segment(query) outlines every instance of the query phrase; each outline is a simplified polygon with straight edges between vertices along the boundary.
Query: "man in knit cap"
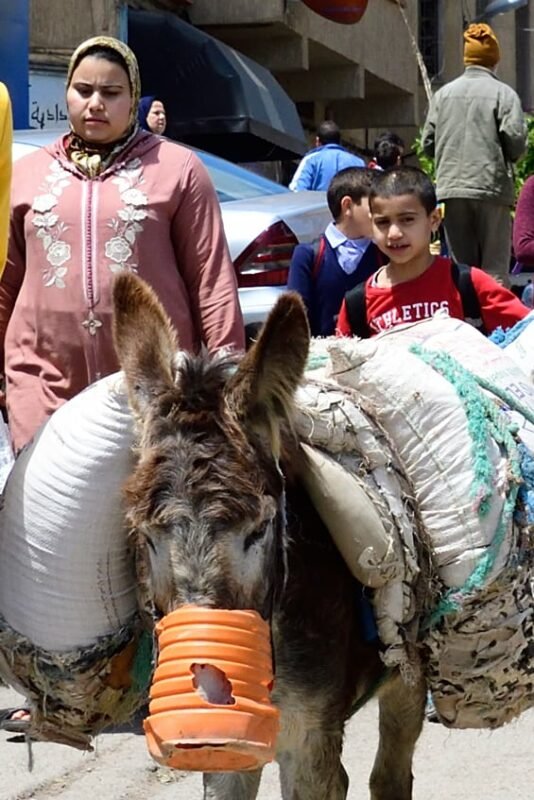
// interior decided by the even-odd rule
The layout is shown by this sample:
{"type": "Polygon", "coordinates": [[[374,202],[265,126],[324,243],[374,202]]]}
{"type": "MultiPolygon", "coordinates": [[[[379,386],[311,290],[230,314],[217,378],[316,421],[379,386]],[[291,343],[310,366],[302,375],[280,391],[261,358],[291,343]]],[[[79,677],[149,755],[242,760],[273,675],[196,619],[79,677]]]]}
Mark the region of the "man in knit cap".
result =
{"type": "Polygon", "coordinates": [[[500,58],[499,42],[488,24],[472,24],[464,31],[464,74],[441,88],[432,99],[423,131],[422,142],[425,154],[435,156],[438,200],[445,203],[445,232],[450,253],[455,261],[481,267],[505,284],[508,280],[511,249],[511,208],[514,202],[513,164],[525,151],[527,136],[526,123],[519,98],[515,91],[496,77],[495,70],[500,58]]]}

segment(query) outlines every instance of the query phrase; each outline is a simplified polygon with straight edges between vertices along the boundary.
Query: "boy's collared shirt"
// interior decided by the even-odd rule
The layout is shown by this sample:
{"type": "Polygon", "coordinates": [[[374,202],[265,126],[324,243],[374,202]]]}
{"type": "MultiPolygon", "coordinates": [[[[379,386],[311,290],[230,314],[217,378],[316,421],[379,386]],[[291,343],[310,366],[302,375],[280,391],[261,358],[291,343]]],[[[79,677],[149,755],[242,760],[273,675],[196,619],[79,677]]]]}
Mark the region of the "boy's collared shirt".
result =
{"type": "MultiPolygon", "coordinates": [[[[404,323],[412,323],[432,316],[440,309],[445,309],[452,318],[464,319],[461,296],[452,278],[451,259],[437,256],[423,274],[412,280],[390,287],[378,287],[375,274],[366,281],[366,310],[369,329],[375,334],[404,323]]],[[[514,294],[481,269],[473,267],[471,271],[472,282],[479,300],[482,318],[487,331],[491,332],[500,326],[507,329],[526,316],[529,311],[514,294]]],[[[337,322],[336,333],[342,336],[351,336],[352,332],[344,300],[337,322]]]]}
{"type": "Polygon", "coordinates": [[[344,295],[359,283],[363,282],[382,264],[381,255],[374,243],[370,242],[363,255],[356,270],[349,275],[340,267],[337,253],[325,235],[325,249],[320,263],[316,269],[317,252],[311,244],[298,244],[294,250],[289,271],[287,288],[300,294],[306,305],[312,336],[330,336],[334,334],[337,317],[344,295]]]}
{"type": "Polygon", "coordinates": [[[348,276],[355,272],[363,257],[371,241],[369,238],[362,237],[355,239],[348,239],[332,221],[326,229],[324,234],[327,240],[335,252],[338,263],[341,268],[348,276]]]}

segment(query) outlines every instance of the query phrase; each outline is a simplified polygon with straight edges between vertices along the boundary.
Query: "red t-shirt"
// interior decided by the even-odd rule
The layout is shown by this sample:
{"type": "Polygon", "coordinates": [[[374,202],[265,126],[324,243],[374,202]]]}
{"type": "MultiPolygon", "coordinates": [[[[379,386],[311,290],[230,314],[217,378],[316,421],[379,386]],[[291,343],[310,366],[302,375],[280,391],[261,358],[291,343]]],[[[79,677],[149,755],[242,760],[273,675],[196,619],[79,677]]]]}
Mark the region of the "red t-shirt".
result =
{"type": "MultiPolygon", "coordinates": [[[[464,319],[461,296],[452,279],[451,259],[437,256],[425,272],[416,278],[388,288],[382,288],[375,285],[376,275],[371,276],[366,282],[366,300],[367,322],[373,335],[403,323],[415,322],[430,317],[439,309],[445,309],[452,318],[464,319]]],[[[516,296],[483,270],[473,267],[471,271],[472,282],[478,297],[483,321],[488,334],[500,326],[504,329],[510,328],[530,312],[516,296]]],[[[342,336],[352,335],[344,300],[337,321],[336,334],[342,336]]]]}

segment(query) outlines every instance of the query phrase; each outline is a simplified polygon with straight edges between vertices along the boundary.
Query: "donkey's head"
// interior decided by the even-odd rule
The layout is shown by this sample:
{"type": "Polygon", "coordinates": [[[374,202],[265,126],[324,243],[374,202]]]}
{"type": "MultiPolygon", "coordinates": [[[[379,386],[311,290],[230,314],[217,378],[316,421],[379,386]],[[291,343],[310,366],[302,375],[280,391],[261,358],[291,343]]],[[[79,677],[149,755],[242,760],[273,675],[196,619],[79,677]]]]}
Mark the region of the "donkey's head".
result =
{"type": "Polygon", "coordinates": [[[118,276],[114,289],[115,320],[114,329],[116,351],[126,378],[129,400],[138,427],[138,463],[126,487],[127,514],[139,565],[146,565],[142,583],[146,600],[161,615],[185,603],[225,608],[249,608],[267,614],[276,583],[283,579],[284,480],[278,464],[290,425],[293,395],[303,373],[309,347],[309,333],[303,305],[296,295],[283,296],[272,312],[257,342],[241,360],[223,355],[192,356],[177,352],[176,336],[160,304],[151,289],[132,273],[118,276]]]}

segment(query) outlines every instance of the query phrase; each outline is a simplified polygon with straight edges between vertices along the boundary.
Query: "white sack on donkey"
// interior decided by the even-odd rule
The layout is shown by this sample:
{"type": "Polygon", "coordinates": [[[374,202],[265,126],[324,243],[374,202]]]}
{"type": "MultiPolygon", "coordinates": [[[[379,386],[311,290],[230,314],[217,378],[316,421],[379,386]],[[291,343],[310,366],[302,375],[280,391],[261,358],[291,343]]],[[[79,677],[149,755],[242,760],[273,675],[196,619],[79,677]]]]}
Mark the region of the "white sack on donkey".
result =
{"type": "MultiPolygon", "coordinates": [[[[534,449],[534,427],[517,408],[534,409],[534,390],[514,363],[495,345],[466,323],[446,316],[437,316],[416,324],[403,326],[366,341],[342,340],[332,343],[330,376],[341,384],[359,392],[391,436],[414,487],[423,522],[432,539],[441,579],[451,588],[463,585],[490,544],[501,518],[509,485],[508,462],[500,442],[489,435],[466,415],[460,389],[431,364],[432,353],[452,357],[495,393],[493,397],[502,409],[502,424],[514,423],[526,444],[534,449]],[[473,439],[473,433],[481,438],[477,444],[473,439]],[[500,399],[507,396],[512,406],[500,399]],[[430,355],[425,361],[423,349],[430,355]]],[[[504,541],[488,579],[497,574],[508,558],[512,523],[509,519],[504,541]]]]}
{"type": "Polygon", "coordinates": [[[132,467],[132,421],[120,375],[113,375],[94,384],[56,411],[16,460],[5,489],[0,521],[0,670],[29,697],[33,730],[44,737],[88,747],[89,737],[100,728],[129,717],[142,698],[147,679],[139,676],[150,668],[150,654],[144,668],[137,660],[141,635],[138,621],[134,564],[128,548],[122,501],[122,486],[132,467]],[[136,686],[130,675],[137,671],[136,686]]]}
{"type": "Polygon", "coordinates": [[[534,629],[532,538],[534,459],[531,448],[534,417],[534,388],[505,353],[463,322],[438,316],[414,325],[400,327],[367,341],[348,340],[331,342],[329,376],[361,395],[362,401],[389,435],[405,471],[411,481],[434,562],[435,577],[443,583],[435,607],[421,625],[420,645],[426,656],[426,674],[441,722],[453,727],[499,727],[533,704],[530,650],[534,629]]]}

